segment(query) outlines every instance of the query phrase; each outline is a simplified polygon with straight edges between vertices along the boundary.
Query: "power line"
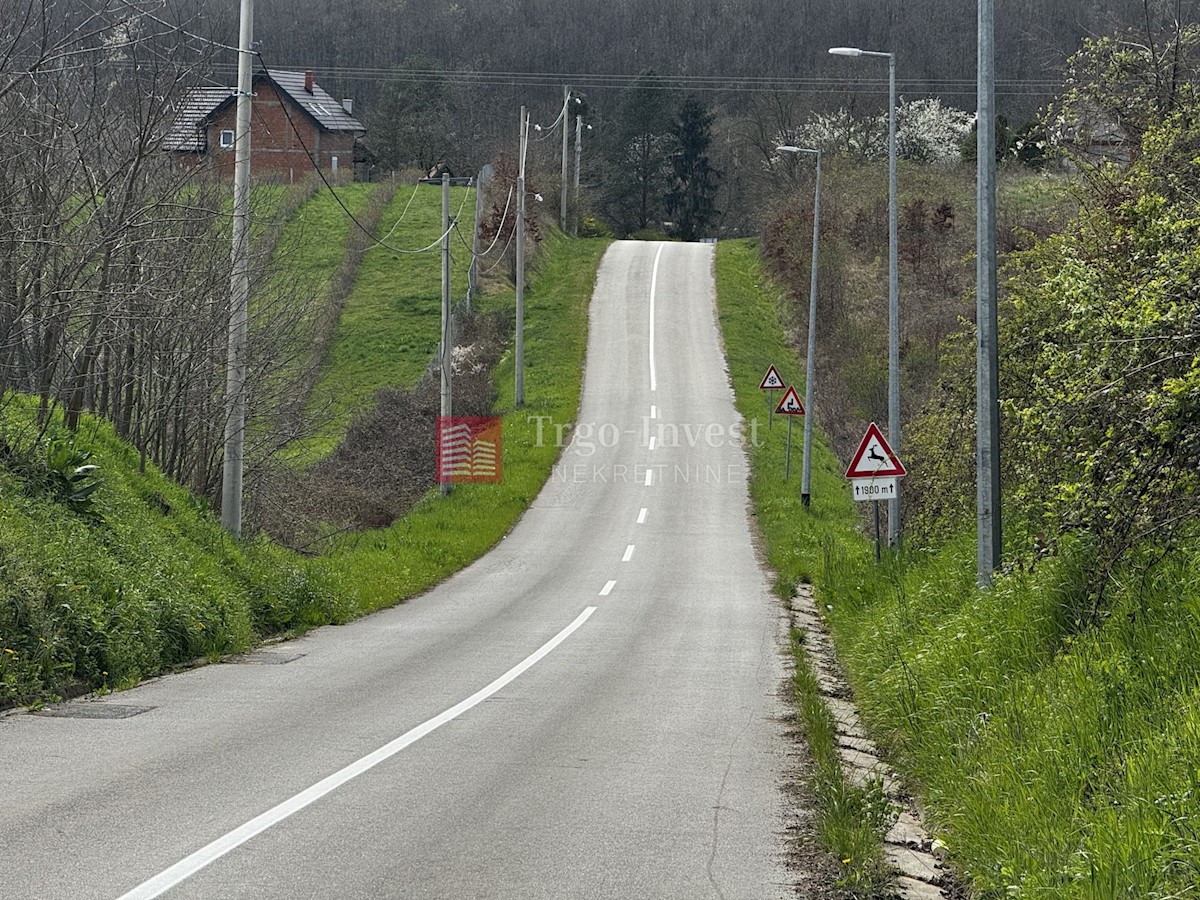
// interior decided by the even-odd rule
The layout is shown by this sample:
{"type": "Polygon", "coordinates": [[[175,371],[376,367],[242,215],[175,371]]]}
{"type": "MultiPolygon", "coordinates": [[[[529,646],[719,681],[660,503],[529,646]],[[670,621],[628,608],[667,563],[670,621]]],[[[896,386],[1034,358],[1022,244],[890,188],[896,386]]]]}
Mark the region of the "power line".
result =
{"type": "MultiPolygon", "coordinates": [[[[784,93],[821,93],[846,94],[879,88],[884,80],[867,77],[848,79],[829,76],[743,76],[659,75],[603,73],[563,73],[471,70],[403,69],[380,67],[329,67],[321,70],[330,77],[368,81],[442,82],[461,86],[558,87],[564,82],[591,89],[608,88],[621,89],[634,86],[655,90],[681,89],[722,93],[776,91],[784,93]]],[[[975,82],[969,79],[944,78],[940,79],[906,79],[898,82],[898,91],[960,95],[974,94],[975,82]]],[[[1018,78],[997,80],[997,91],[1009,95],[1026,95],[1056,92],[1062,88],[1062,79],[1048,75],[1040,78],[1018,78]]]]}

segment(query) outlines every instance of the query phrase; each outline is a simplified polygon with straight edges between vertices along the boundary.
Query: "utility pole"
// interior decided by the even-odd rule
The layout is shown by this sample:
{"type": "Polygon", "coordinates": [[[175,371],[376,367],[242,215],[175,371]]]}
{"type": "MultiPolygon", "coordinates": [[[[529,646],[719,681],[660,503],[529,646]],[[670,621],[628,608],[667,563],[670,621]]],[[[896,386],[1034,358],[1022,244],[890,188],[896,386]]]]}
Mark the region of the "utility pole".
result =
{"type": "Polygon", "coordinates": [[[246,409],[245,384],[246,380],[249,289],[249,242],[252,78],[253,0],[241,0],[241,11],[235,132],[235,168],[232,229],[231,274],[231,298],[228,343],[226,405],[222,490],[222,525],[235,537],[240,537],[242,528],[242,503],[244,440],[246,409]]]}
{"type": "Polygon", "coordinates": [[[573,227],[572,235],[578,237],[580,218],[580,197],[579,193],[582,146],[582,115],[577,115],[575,121],[575,151],[573,189],[573,193],[575,212],[572,223],[573,227]]]}
{"type": "Polygon", "coordinates": [[[571,93],[569,86],[563,86],[562,137],[561,182],[560,217],[560,229],[567,234],[568,186],[568,115],[571,93]]]}
{"type": "Polygon", "coordinates": [[[483,206],[485,190],[492,177],[493,169],[492,164],[487,164],[481,169],[476,182],[476,197],[472,246],[472,256],[468,271],[467,310],[472,309],[478,290],[479,268],[479,252],[480,248],[479,227],[483,212],[483,206]]]}
{"type": "Polygon", "coordinates": [[[808,507],[811,502],[811,481],[816,339],[817,300],[819,264],[821,178],[822,155],[819,149],[815,151],[816,165],[810,281],[810,294],[807,345],[805,399],[806,411],[804,427],[804,452],[801,495],[802,505],[808,507]]]}
{"type": "MultiPolygon", "coordinates": [[[[888,55],[889,73],[889,343],[888,439],[897,458],[901,455],[899,318],[898,218],[896,107],[896,56],[892,53],[888,55]]],[[[888,545],[898,549],[901,539],[902,516],[900,482],[898,479],[895,497],[888,501],[888,545]]]]}
{"type": "MultiPolygon", "coordinates": [[[[441,254],[442,258],[442,274],[440,365],[440,400],[441,420],[438,428],[444,428],[446,421],[452,414],[452,398],[451,367],[453,340],[453,326],[451,314],[450,267],[450,177],[448,173],[442,173],[442,225],[443,233],[441,254]]],[[[442,480],[441,490],[442,496],[450,494],[452,486],[450,480],[442,480]]]]}
{"type": "Polygon", "coordinates": [[[528,121],[526,107],[522,106],[520,117],[519,161],[517,186],[516,251],[516,326],[514,355],[515,359],[515,404],[518,408],[524,406],[524,334],[525,247],[526,214],[525,203],[525,162],[528,138],[528,121]]]}
{"type": "Polygon", "coordinates": [[[980,587],[988,587],[1002,556],[997,286],[996,257],[996,152],[994,0],[978,0],[977,218],[977,580],[980,587]]]}

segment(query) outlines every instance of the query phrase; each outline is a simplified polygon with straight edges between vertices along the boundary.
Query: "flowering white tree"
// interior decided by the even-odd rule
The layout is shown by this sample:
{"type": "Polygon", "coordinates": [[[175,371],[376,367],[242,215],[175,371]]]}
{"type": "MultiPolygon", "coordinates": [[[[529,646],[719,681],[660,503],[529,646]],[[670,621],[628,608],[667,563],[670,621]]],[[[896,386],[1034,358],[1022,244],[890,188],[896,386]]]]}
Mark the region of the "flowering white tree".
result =
{"type": "Polygon", "coordinates": [[[780,132],[778,143],[818,149],[823,153],[856,156],[867,159],[876,158],[887,153],[887,117],[862,117],[845,108],[840,108],[832,113],[812,113],[804,125],[780,132]]]}
{"type": "MultiPolygon", "coordinates": [[[[900,158],[931,163],[955,163],[961,159],[960,147],[974,125],[974,114],[944,105],[938,98],[900,102],[897,111],[897,153],[900,158]]],[[[888,120],[886,114],[866,117],[859,116],[843,107],[832,113],[813,113],[803,126],[779,132],[778,143],[820,149],[823,153],[856,156],[866,159],[886,158],[888,151],[888,120]]]]}
{"type": "Polygon", "coordinates": [[[949,164],[961,161],[961,145],[974,126],[975,114],[944,105],[937,97],[901,103],[897,111],[897,153],[900,158],[918,161],[949,164]]]}

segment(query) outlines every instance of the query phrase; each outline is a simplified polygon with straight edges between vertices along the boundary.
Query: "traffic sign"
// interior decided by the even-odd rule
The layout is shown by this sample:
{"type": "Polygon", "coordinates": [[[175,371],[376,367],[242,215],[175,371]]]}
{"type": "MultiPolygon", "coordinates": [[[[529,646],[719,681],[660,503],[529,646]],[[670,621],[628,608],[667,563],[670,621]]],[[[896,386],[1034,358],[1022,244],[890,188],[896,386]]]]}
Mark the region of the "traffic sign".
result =
{"type": "Polygon", "coordinates": [[[891,477],[903,477],[908,473],[900,460],[890,447],[875,423],[871,422],[845,474],[848,479],[879,479],[891,477]]]}
{"type": "Polygon", "coordinates": [[[776,408],[776,412],[782,415],[797,416],[801,416],[805,415],[805,410],[801,401],[794,387],[788,387],[782,399],[776,408]]]}
{"type": "Polygon", "coordinates": [[[774,365],[771,365],[760,383],[760,390],[768,391],[775,390],[783,390],[786,386],[774,365]]]}
{"type": "Polygon", "coordinates": [[[893,499],[897,496],[897,478],[893,476],[877,478],[859,478],[852,481],[853,498],[855,502],[882,501],[893,499]]]}

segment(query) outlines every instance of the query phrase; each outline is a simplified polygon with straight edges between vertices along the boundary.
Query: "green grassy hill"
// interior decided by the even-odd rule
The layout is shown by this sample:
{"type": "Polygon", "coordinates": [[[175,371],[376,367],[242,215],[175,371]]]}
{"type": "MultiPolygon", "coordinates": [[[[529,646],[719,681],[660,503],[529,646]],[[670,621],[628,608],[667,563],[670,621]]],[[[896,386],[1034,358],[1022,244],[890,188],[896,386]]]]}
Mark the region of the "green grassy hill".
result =
{"type": "MultiPolygon", "coordinates": [[[[0,708],[88,690],[125,688],[150,675],[245,649],[265,637],[352,618],[420,593],[482,554],[510,529],[549,475],[558,448],[537,446],[527,416],[532,412],[572,421],[579,401],[590,295],[605,242],[569,240],[557,235],[547,238],[529,279],[527,332],[527,407],[513,409],[511,356],[502,361],[495,375],[504,422],[504,481],[496,485],[462,485],[445,501],[433,490],[410,514],[385,530],[345,535],[324,557],[302,558],[265,540],[231,541],[206,506],[164,477],[105,423],[86,416],[75,434],[56,419],[39,435],[36,402],[10,393],[0,408],[0,708]]],[[[363,254],[312,402],[336,397],[327,426],[301,450],[311,460],[335,446],[350,419],[382,386],[408,387],[418,380],[435,352],[440,326],[440,269],[438,253],[408,254],[377,246],[363,254]]],[[[353,227],[327,193],[318,193],[301,205],[280,236],[276,253],[294,267],[282,279],[311,285],[314,295],[326,290],[345,263],[353,227]]],[[[424,187],[396,192],[384,210],[375,234],[393,248],[424,248],[440,235],[440,192],[424,187]]],[[[357,214],[367,207],[377,186],[353,185],[339,188],[341,199],[357,214]]],[[[513,291],[500,284],[479,300],[482,308],[503,313],[513,307],[513,291]]],[[[456,240],[455,297],[465,294],[468,253],[456,240]]],[[[454,209],[470,220],[473,192],[458,191],[454,209]]]]}

